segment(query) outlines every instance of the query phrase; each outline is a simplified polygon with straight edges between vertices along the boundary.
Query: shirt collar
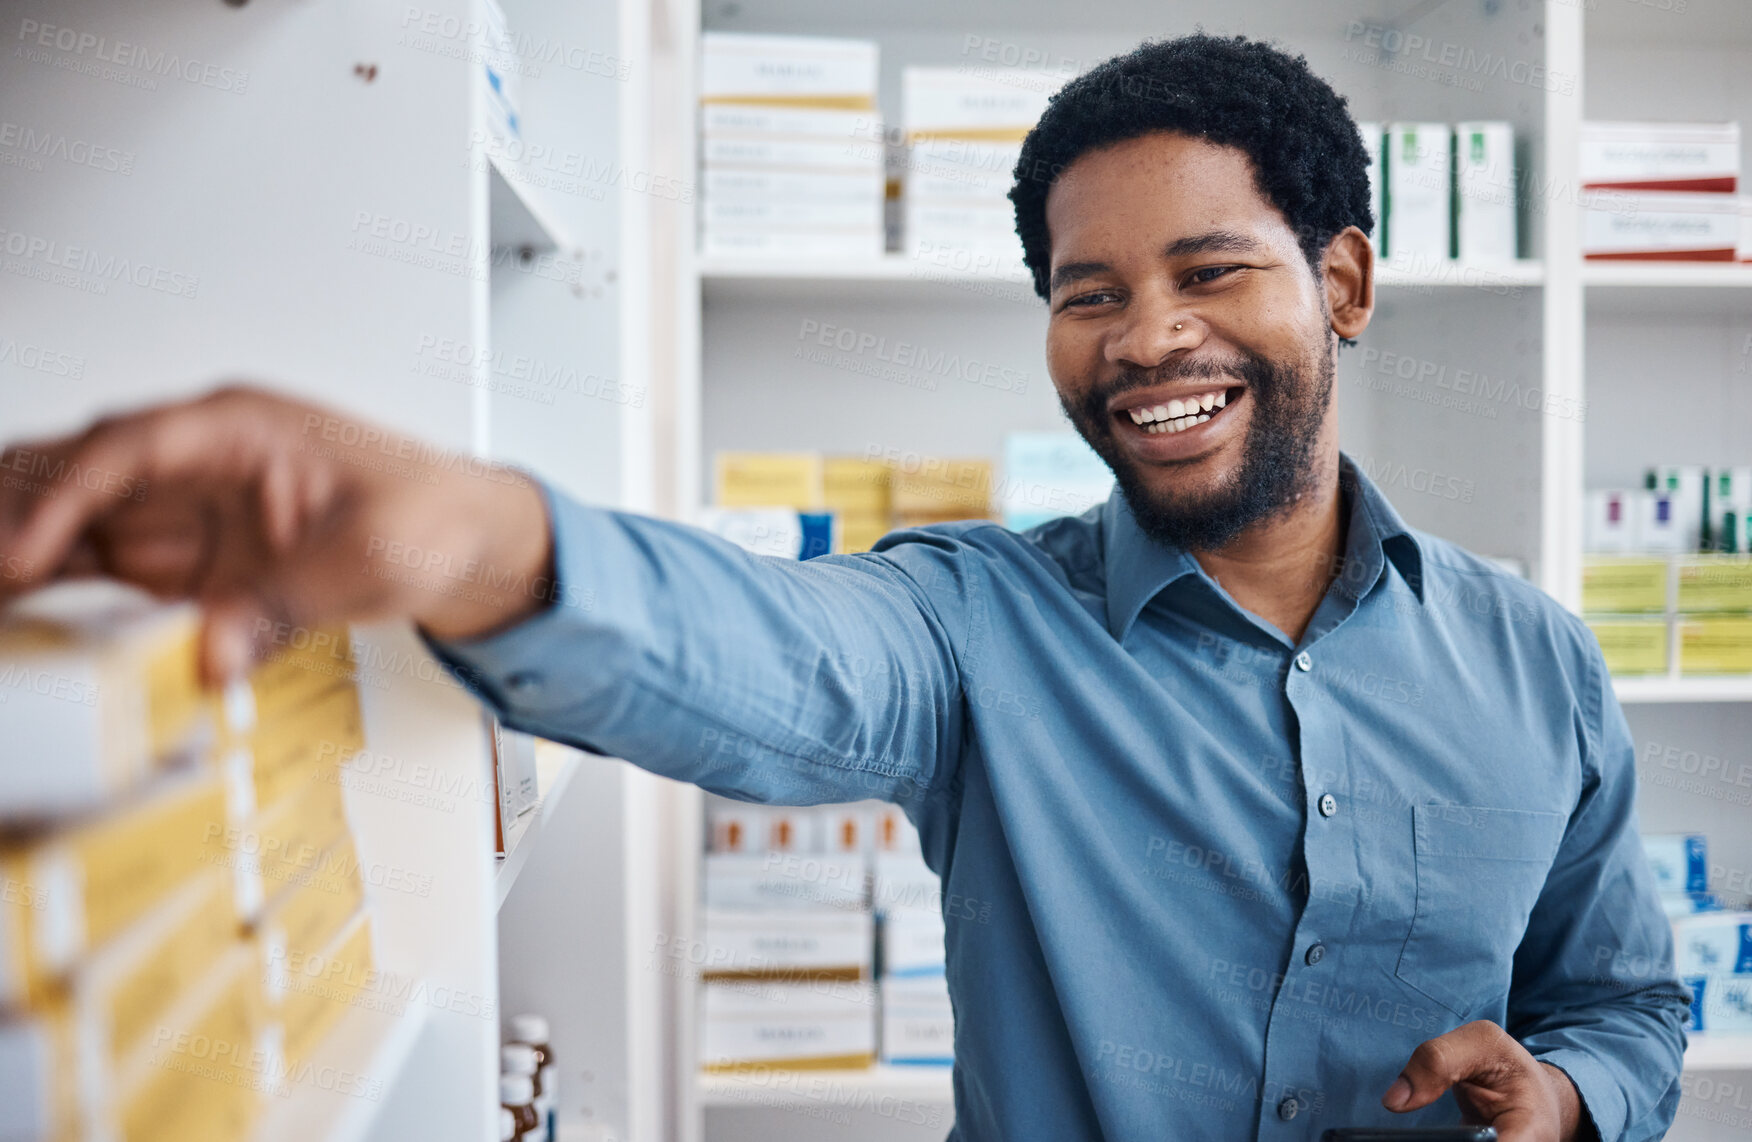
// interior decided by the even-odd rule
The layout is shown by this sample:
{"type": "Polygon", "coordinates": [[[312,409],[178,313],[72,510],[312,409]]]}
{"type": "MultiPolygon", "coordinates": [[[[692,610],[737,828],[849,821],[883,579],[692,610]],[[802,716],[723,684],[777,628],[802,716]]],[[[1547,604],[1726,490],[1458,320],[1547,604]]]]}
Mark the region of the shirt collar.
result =
{"type": "MultiPolygon", "coordinates": [[[[1165,588],[1183,577],[1203,574],[1195,559],[1184,549],[1149,538],[1140,527],[1117,487],[1102,508],[1107,616],[1111,635],[1121,641],[1146,604],[1165,588]]],[[[1345,453],[1340,453],[1340,479],[1351,492],[1351,515],[1346,531],[1347,557],[1355,557],[1375,544],[1422,603],[1423,599],[1422,552],[1416,536],[1376,486],[1345,453]]]]}

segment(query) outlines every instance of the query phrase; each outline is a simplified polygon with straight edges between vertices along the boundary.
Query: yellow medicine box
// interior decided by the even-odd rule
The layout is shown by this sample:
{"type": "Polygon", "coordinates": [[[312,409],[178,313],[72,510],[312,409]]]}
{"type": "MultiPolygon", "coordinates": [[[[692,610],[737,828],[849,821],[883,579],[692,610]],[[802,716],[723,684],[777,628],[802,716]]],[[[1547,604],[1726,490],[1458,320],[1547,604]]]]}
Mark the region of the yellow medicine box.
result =
{"type": "Polygon", "coordinates": [[[1695,613],[1752,612],[1752,555],[1709,555],[1687,555],[1679,560],[1677,570],[1677,610],[1683,614],[1695,613]]]}
{"type": "Polygon", "coordinates": [[[1746,617],[1726,617],[1682,618],[1679,623],[1679,666],[1681,674],[1752,674],[1752,616],[1746,617]]]}
{"type": "Polygon", "coordinates": [[[1665,558],[1589,556],[1583,561],[1582,608],[1584,613],[1622,614],[1633,613],[1663,613],[1667,610],[1668,562],[1665,558]]]}
{"type": "Polygon", "coordinates": [[[1618,677],[1668,673],[1669,624],[1664,617],[1620,616],[1605,617],[1592,616],[1585,620],[1601,646],[1605,662],[1611,674],[1618,677]]]}

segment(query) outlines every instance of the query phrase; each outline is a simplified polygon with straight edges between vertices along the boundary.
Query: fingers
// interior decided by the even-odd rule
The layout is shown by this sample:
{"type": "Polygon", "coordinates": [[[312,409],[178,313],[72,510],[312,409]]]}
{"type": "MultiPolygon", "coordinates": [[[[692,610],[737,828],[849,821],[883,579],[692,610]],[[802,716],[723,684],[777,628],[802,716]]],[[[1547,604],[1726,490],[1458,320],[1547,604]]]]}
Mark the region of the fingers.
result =
{"type": "Polygon", "coordinates": [[[1475,1079],[1488,1087],[1490,1078],[1514,1067],[1516,1054],[1525,1052],[1501,1027],[1487,1021],[1475,1021],[1424,1043],[1415,1049],[1402,1072],[1383,1097],[1382,1104],[1389,1110],[1404,1112],[1420,1109],[1433,1103],[1457,1083],[1475,1079]]]}

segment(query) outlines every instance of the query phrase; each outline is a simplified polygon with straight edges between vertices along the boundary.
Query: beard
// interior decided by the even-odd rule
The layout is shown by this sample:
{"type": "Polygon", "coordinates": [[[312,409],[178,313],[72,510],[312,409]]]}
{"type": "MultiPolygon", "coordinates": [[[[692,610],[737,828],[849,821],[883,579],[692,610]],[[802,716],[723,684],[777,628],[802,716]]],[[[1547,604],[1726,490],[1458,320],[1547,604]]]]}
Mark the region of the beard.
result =
{"type": "Polygon", "coordinates": [[[1243,351],[1234,362],[1185,362],[1148,370],[1127,369],[1106,385],[1096,385],[1073,401],[1061,396],[1061,407],[1085,440],[1113,471],[1118,487],[1142,531],[1153,540],[1187,550],[1215,550],[1224,547],[1251,526],[1288,507],[1319,482],[1314,466],[1319,434],[1331,401],[1335,364],[1329,354],[1319,354],[1309,367],[1275,361],[1243,351]],[[1220,486],[1200,494],[1176,489],[1154,490],[1145,483],[1139,465],[1120,448],[1109,406],[1121,394],[1172,381],[1236,378],[1243,380],[1252,409],[1239,469],[1220,486]]]}

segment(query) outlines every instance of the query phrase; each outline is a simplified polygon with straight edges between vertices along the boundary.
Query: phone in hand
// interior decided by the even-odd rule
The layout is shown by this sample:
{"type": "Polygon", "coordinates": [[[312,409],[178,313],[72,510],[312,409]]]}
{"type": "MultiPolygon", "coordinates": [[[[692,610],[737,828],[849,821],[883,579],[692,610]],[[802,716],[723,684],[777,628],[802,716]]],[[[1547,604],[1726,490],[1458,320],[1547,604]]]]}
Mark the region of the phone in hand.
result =
{"type": "Polygon", "coordinates": [[[1397,1127],[1335,1128],[1324,1131],[1321,1142],[1497,1142],[1497,1132],[1493,1126],[1455,1126],[1421,1127],[1397,1127]]]}

